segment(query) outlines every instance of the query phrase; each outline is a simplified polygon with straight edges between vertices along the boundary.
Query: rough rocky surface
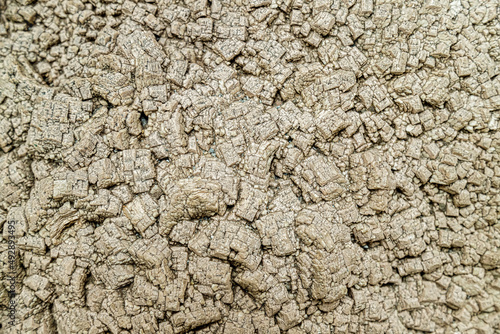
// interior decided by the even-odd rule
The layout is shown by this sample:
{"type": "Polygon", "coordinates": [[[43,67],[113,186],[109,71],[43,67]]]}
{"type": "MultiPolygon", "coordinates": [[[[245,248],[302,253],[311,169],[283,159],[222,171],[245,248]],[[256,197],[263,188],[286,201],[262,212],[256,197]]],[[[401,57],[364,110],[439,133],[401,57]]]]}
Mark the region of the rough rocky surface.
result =
{"type": "Polygon", "coordinates": [[[0,227],[3,231],[0,247],[0,316],[2,333],[111,333],[115,334],[178,333],[386,333],[491,334],[500,332],[500,8],[497,0],[299,0],[0,0],[0,227]],[[8,224],[15,221],[15,298],[9,294],[8,224]],[[16,303],[15,325],[9,325],[9,303],[16,303]]]}

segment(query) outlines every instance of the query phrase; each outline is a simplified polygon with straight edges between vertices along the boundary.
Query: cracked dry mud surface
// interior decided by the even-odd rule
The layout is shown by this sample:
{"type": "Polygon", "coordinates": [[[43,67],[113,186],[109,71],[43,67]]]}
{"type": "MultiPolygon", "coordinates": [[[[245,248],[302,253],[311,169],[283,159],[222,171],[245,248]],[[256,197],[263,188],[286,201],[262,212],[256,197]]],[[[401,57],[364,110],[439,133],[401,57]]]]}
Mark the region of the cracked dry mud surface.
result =
{"type": "Polygon", "coordinates": [[[127,0],[0,0],[0,224],[2,228],[0,292],[1,333],[222,333],[226,334],[389,333],[495,334],[500,332],[500,131],[500,9],[497,0],[149,0],[138,2],[127,0]],[[9,222],[15,222],[15,298],[9,294],[9,222]],[[15,325],[9,325],[9,304],[16,304],[15,325]]]}

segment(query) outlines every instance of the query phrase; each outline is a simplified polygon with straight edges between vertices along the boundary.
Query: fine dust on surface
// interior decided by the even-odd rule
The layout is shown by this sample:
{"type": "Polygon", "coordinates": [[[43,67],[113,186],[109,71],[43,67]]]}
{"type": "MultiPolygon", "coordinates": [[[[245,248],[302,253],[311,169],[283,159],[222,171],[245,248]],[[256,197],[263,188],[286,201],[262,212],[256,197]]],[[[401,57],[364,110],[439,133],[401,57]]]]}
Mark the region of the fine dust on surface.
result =
{"type": "Polygon", "coordinates": [[[0,226],[3,232],[0,247],[0,316],[2,333],[115,333],[222,333],[226,334],[385,333],[492,334],[500,332],[500,131],[500,9],[497,0],[140,0],[0,0],[0,226]],[[8,224],[15,220],[15,298],[9,294],[8,224]],[[15,326],[9,325],[9,303],[15,303],[15,326]]]}

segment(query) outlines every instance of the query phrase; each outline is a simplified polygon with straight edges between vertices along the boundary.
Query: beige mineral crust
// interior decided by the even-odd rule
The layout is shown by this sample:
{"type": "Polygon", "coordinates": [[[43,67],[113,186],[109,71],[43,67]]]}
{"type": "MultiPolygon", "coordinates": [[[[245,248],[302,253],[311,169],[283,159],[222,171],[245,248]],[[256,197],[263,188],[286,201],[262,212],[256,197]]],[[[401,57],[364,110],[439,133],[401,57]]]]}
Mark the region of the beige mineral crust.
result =
{"type": "Polygon", "coordinates": [[[500,334],[500,5],[493,0],[0,0],[0,333],[180,334],[185,333],[254,334],[381,333],[500,334]]]}

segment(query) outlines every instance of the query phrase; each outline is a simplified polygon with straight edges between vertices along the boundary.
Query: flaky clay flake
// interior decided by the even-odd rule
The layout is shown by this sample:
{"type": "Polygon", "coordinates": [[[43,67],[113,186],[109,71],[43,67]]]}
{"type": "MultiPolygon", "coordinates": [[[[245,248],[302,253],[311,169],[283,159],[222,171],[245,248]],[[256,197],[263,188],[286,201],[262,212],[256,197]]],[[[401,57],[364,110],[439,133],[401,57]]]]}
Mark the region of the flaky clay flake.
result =
{"type": "Polygon", "coordinates": [[[500,334],[500,3],[491,0],[0,0],[0,333],[165,334],[195,333],[246,334],[375,334],[381,333],[500,334]]]}

